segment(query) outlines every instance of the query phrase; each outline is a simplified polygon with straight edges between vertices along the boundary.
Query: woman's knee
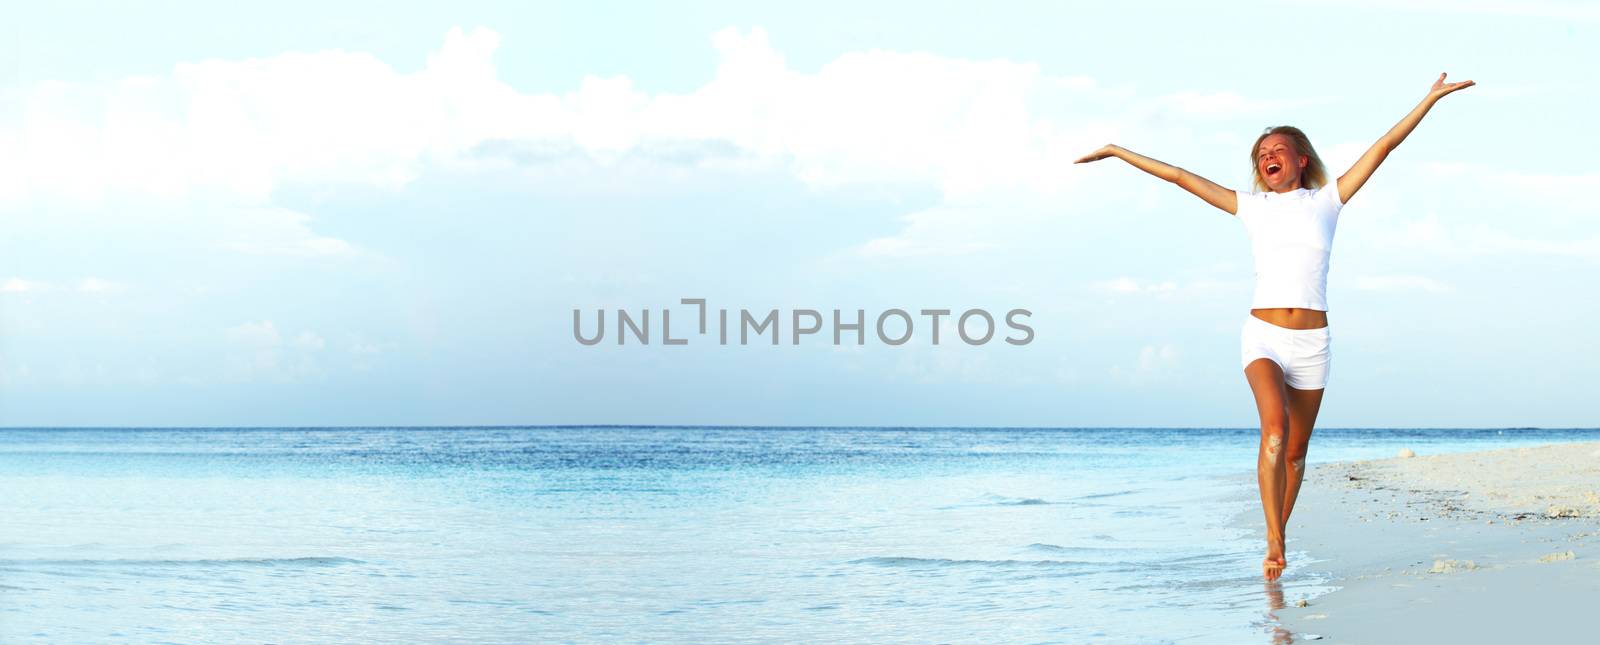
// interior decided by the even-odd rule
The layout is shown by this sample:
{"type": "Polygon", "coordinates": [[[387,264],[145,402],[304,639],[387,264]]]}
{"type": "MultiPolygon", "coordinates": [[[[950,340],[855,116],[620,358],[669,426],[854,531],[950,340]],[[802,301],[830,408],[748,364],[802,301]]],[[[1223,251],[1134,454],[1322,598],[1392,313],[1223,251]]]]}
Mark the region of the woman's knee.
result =
{"type": "Polygon", "coordinates": [[[1282,441],[1286,441],[1289,428],[1289,421],[1286,414],[1277,415],[1270,414],[1263,415],[1260,421],[1261,433],[1263,440],[1272,436],[1278,437],[1282,441]]]}
{"type": "Polygon", "coordinates": [[[1292,449],[1284,450],[1284,458],[1291,469],[1297,472],[1303,471],[1306,458],[1306,452],[1304,449],[1296,450],[1292,449]]]}
{"type": "Polygon", "coordinates": [[[1285,428],[1271,423],[1262,423],[1261,454],[1264,459],[1270,463],[1275,464],[1279,463],[1280,457],[1285,453],[1286,445],[1286,435],[1285,428]]]}
{"type": "Polygon", "coordinates": [[[1308,451],[1310,438],[1308,433],[1296,431],[1286,436],[1286,443],[1284,447],[1284,457],[1292,468],[1297,471],[1302,470],[1308,451]]]}

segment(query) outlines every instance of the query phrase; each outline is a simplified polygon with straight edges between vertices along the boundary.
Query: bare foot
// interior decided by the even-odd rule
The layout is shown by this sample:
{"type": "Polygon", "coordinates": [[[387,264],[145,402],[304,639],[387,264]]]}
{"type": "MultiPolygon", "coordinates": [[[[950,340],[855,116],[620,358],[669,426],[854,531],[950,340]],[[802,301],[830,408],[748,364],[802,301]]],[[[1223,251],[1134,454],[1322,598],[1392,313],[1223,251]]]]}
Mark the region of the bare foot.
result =
{"type": "Polygon", "coordinates": [[[1266,557],[1263,561],[1263,576],[1269,581],[1274,581],[1278,579],[1286,567],[1286,559],[1284,555],[1284,545],[1281,537],[1269,536],[1268,541],[1268,547],[1266,557]]]}
{"type": "Polygon", "coordinates": [[[1279,579],[1286,565],[1281,556],[1274,558],[1270,556],[1263,560],[1263,574],[1265,579],[1269,581],[1275,581],[1279,579]]]}

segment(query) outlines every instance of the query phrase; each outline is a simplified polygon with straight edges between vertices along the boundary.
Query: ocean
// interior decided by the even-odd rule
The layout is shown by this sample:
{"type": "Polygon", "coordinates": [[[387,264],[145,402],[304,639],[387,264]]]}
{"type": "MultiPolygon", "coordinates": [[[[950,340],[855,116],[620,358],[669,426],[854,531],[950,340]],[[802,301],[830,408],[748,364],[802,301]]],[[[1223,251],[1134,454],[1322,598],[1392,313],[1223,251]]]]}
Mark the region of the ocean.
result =
{"type": "MultiPolygon", "coordinates": [[[[1262,584],[1259,502],[1254,489],[1255,429],[572,427],[520,428],[3,429],[0,441],[0,642],[1065,642],[1271,642],[1270,597],[1304,598],[1331,590],[1314,566],[1318,555],[1296,550],[1290,526],[1289,568],[1279,590],[1262,584]]],[[[1390,457],[1403,447],[1425,454],[1600,439],[1600,430],[1317,429],[1308,461],[1390,457]]]]}

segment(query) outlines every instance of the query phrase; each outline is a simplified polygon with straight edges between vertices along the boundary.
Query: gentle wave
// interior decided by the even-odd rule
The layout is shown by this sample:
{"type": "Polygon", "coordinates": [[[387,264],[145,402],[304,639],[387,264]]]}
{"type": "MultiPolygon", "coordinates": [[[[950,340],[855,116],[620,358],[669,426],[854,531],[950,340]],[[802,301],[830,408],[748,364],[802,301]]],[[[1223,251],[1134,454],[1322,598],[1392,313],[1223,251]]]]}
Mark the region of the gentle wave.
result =
{"type": "Polygon", "coordinates": [[[979,497],[979,501],[949,505],[939,507],[939,510],[950,510],[960,508],[995,506],[1022,506],[1047,505],[1056,503],[1041,498],[1031,497],[1011,497],[993,494],[985,494],[979,497]]]}
{"type": "Polygon", "coordinates": [[[204,567],[259,566],[264,567],[287,566],[319,567],[352,564],[365,564],[362,560],[340,557],[312,557],[272,558],[194,559],[190,560],[170,559],[56,559],[0,560],[0,567],[61,566],[102,567],[204,567]]]}
{"type": "Polygon", "coordinates": [[[849,561],[852,564],[863,564],[894,567],[955,567],[968,566],[1006,568],[1027,567],[1096,567],[1105,566],[1105,563],[1067,560],[985,560],[903,557],[889,556],[863,558],[849,561]]]}
{"type": "Polygon", "coordinates": [[[1121,496],[1142,492],[1148,489],[1132,489],[1128,490],[1124,490],[1084,495],[1072,498],[1078,500],[1098,499],[1121,496]]]}
{"type": "Polygon", "coordinates": [[[1025,548],[1030,550],[1049,553],[1111,553],[1125,551],[1125,549],[1109,547],[1090,547],[1066,546],[1044,543],[1033,543],[1026,546],[1025,548]]]}
{"type": "Polygon", "coordinates": [[[1017,500],[996,502],[1001,505],[1043,505],[1051,503],[1049,501],[1037,498],[1025,498],[1017,500]]]}

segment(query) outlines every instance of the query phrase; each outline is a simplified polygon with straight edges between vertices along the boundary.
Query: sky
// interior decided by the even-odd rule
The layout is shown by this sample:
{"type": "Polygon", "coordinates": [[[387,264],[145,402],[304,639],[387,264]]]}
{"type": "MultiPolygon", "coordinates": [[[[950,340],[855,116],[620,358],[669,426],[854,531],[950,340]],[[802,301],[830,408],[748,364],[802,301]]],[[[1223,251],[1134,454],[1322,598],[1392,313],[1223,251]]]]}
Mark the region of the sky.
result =
{"type": "Polygon", "coordinates": [[[74,2],[20,5],[0,33],[0,426],[225,426],[617,424],[987,426],[1253,426],[1257,417],[1237,357],[1253,281],[1247,236],[1235,218],[1116,160],[1073,166],[1072,160],[1110,141],[1237,188],[1248,188],[1250,143],[1265,126],[1299,125],[1337,175],[1423,97],[1440,71],[1478,85],[1445,98],[1341,212],[1328,285],[1334,357],[1319,426],[1570,427],[1600,424],[1591,391],[1600,370],[1593,289],[1600,272],[1592,107],[1600,97],[1584,65],[1600,57],[1600,10],[1581,3],[1424,2],[1192,3],[681,3],[453,3],[396,12],[387,3],[277,3],[247,7],[175,2],[109,6],[74,2]],[[722,345],[696,332],[695,297],[729,313],[779,311],[781,344],[722,345]],[[791,344],[789,315],[800,309],[868,316],[867,343],[833,345],[830,326],[791,344]],[[937,346],[921,309],[989,310],[1000,325],[992,342],[969,346],[946,316],[937,346]],[[885,345],[869,329],[877,314],[898,307],[916,316],[908,343],[885,345]],[[616,311],[652,315],[651,342],[615,344],[616,311]],[[612,332],[592,347],[574,338],[574,309],[589,327],[604,310],[612,332]],[[1004,313],[1026,308],[1031,343],[1005,344],[1004,313]],[[659,325],[666,310],[685,345],[663,345],[659,325]]]}

